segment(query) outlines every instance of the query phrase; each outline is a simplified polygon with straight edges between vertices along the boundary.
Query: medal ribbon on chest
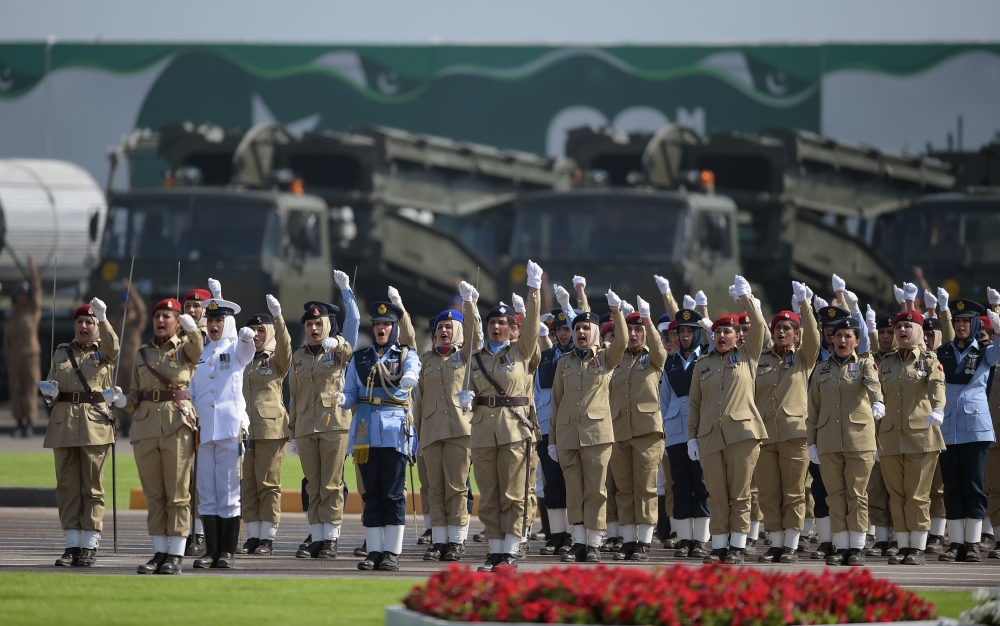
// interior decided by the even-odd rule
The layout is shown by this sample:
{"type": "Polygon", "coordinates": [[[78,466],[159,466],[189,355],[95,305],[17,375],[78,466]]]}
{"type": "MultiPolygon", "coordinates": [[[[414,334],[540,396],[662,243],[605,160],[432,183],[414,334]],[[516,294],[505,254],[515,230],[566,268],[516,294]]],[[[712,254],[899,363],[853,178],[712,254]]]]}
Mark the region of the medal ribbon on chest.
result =
{"type": "Polygon", "coordinates": [[[856,379],[860,378],[861,371],[860,373],[859,363],[847,363],[847,374],[849,379],[856,379]]]}
{"type": "Polygon", "coordinates": [[[738,355],[735,351],[726,357],[726,364],[725,362],[727,368],[736,368],[738,361],[738,355]]]}

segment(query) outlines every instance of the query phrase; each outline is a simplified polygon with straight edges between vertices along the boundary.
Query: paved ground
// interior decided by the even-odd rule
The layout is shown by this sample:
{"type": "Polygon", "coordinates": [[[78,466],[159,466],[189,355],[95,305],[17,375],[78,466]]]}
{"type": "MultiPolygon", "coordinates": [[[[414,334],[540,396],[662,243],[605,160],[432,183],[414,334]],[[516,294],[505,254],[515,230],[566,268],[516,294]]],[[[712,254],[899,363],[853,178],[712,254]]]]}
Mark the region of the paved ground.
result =
{"type": "MultiPolygon", "coordinates": [[[[112,552],[111,511],[107,513],[98,567],[91,570],[80,568],[55,568],[52,563],[62,552],[62,534],[55,509],[0,508],[0,571],[39,572],[61,572],[84,575],[115,574],[133,574],[137,566],[147,560],[152,552],[145,530],[145,513],[141,511],[120,511],[118,516],[119,528],[119,555],[112,552]]],[[[360,516],[348,516],[344,525],[339,558],[334,560],[295,559],[294,552],[306,533],[304,514],[284,514],[275,545],[276,554],[272,556],[239,556],[236,570],[225,572],[214,570],[196,570],[189,566],[191,559],[185,559],[185,575],[202,576],[365,576],[380,575],[356,570],[356,564],[360,559],[350,553],[364,541],[360,516]]],[[[876,576],[884,576],[910,588],[966,589],[1000,586],[1000,560],[987,560],[980,564],[949,564],[932,562],[923,567],[887,565],[886,559],[869,558],[869,568],[876,576]]],[[[442,563],[421,561],[424,546],[416,546],[412,526],[408,530],[400,572],[382,576],[423,577],[446,566],[442,563]]],[[[560,564],[558,558],[538,556],[536,551],[520,564],[523,570],[533,570],[560,564]]],[[[696,564],[672,558],[672,552],[655,547],[651,565],[626,565],[634,568],[677,563],[696,564]]],[[[805,561],[797,565],[751,565],[755,567],[790,571],[796,569],[821,570],[824,566],[820,561],[805,561]]],[[[467,564],[477,566],[486,559],[486,545],[469,541],[467,564]]],[[[536,550],[542,545],[536,542],[532,548],[536,550]]],[[[583,564],[572,567],[590,567],[583,564]]]]}

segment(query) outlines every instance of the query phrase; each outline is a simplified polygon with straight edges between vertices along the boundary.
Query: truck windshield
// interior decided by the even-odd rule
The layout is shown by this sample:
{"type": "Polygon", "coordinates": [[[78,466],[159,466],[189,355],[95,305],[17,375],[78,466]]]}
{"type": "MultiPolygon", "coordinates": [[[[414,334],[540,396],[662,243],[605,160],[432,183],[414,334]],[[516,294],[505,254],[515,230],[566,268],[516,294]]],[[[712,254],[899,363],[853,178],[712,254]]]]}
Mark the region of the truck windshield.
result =
{"type": "Polygon", "coordinates": [[[885,256],[901,267],[916,265],[959,267],[969,268],[987,264],[1000,264],[1000,213],[997,202],[984,201],[980,203],[967,202],[922,204],[919,208],[897,212],[882,222],[879,247],[885,256]]]}
{"type": "Polygon", "coordinates": [[[523,203],[518,209],[512,240],[512,257],[518,259],[565,261],[583,259],[592,260],[671,261],[675,255],[675,240],[684,204],[678,201],[653,197],[647,198],[618,195],[601,195],[589,196],[568,195],[523,203]]]}
{"type": "Polygon", "coordinates": [[[127,259],[134,255],[139,259],[162,259],[195,261],[204,258],[249,262],[260,261],[268,224],[274,224],[277,214],[274,205],[240,199],[182,196],[173,198],[130,199],[110,208],[102,248],[102,256],[106,259],[127,259]]]}

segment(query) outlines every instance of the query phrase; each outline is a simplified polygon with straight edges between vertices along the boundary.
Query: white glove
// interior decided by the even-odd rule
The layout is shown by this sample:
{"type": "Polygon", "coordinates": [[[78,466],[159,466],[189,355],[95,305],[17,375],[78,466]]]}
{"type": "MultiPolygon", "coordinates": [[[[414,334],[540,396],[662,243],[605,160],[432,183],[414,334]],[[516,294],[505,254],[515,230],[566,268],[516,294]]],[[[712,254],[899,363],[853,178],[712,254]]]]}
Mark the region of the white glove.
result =
{"type": "Polygon", "coordinates": [[[695,302],[696,306],[703,306],[707,307],[708,303],[707,297],[703,290],[699,290],[695,295],[695,302]]]}
{"type": "Polygon", "coordinates": [[[697,439],[690,439],[687,443],[688,455],[691,461],[700,461],[700,451],[698,441],[697,439]]]}
{"type": "Polygon", "coordinates": [[[927,420],[927,426],[929,427],[933,425],[939,426],[943,425],[944,415],[943,411],[939,408],[934,408],[930,413],[927,420]]]}
{"type": "Polygon", "coordinates": [[[613,291],[609,289],[606,295],[607,300],[609,307],[614,308],[620,308],[621,304],[621,300],[613,291]]]}
{"type": "Polygon", "coordinates": [[[530,260],[526,264],[527,284],[530,288],[540,289],[543,272],[543,269],[536,263],[530,260]]]}
{"type": "Polygon", "coordinates": [[[751,295],[751,288],[749,283],[743,276],[736,275],[734,284],[736,297],[747,295],[751,295]]]}
{"type": "Polygon", "coordinates": [[[988,317],[993,327],[995,332],[1000,331],[1000,315],[993,311],[988,309],[987,312],[988,317]]]}
{"type": "Polygon", "coordinates": [[[179,319],[180,323],[183,330],[188,333],[194,333],[198,331],[198,327],[197,324],[191,316],[187,314],[180,314],[179,319]]]}
{"type": "MultiPolygon", "coordinates": [[[[472,288],[472,302],[473,304],[477,304],[480,296],[480,294],[476,288],[472,288]]],[[[477,313],[477,318],[478,316],[478,311],[477,313]]]]}
{"type": "Polygon", "coordinates": [[[712,334],[712,327],[713,323],[712,320],[703,317],[698,323],[707,333],[712,334]]]}
{"type": "Polygon", "coordinates": [[[818,313],[821,309],[825,308],[830,305],[826,300],[816,295],[813,300],[813,304],[814,312],[818,313]]]}
{"type": "Polygon", "coordinates": [[[906,301],[915,301],[918,293],[918,289],[916,285],[912,283],[904,282],[904,297],[906,301]]]}
{"type": "Polygon", "coordinates": [[[949,296],[948,292],[944,289],[939,287],[937,290],[938,306],[939,311],[944,311],[948,309],[949,296]]]}
{"type": "Polygon", "coordinates": [[[834,292],[846,290],[846,282],[836,274],[832,274],[832,287],[834,292]]]}
{"type": "Polygon", "coordinates": [[[759,311],[761,310],[761,302],[758,298],[754,297],[751,294],[751,299],[753,303],[755,308],[759,311]]]}
{"type": "Polygon", "coordinates": [[[548,327],[545,323],[541,323],[539,329],[539,337],[546,337],[549,335],[549,331],[548,327]]]}
{"type": "Polygon", "coordinates": [[[682,309],[689,309],[693,310],[696,305],[696,300],[689,295],[683,296],[682,309]]]}
{"type": "Polygon", "coordinates": [[[733,298],[735,300],[733,301],[738,300],[738,296],[736,292],[736,288],[735,285],[731,285],[730,287],[729,285],[728,292],[729,296],[733,298]]]}
{"type": "Polygon", "coordinates": [[[335,400],[338,407],[343,408],[346,403],[346,397],[344,393],[340,392],[337,395],[335,400]]]}
{"type": "Polygon", "coordinates": [[[817,445],[814,444],[809,446],[808,451],[808,455],[811,462],[817,465],[821,465],[820,458],[818,452],[817,445]]]}
{"type": "Polygon", "coordinates": [[[473,408],[473,393],[469,390],[462,390],[457,393],[456,396],[458,398],[460,407],[462,408],[463,412],[471,412],[473,408]]]}
{"type": "Polygon", "coordinates": [[[873,416],[875,420],[881,420],[885,415],[885,407],[883,403],[875,401],[872,405],[872,410],[873,416]]]}
{"type": "Polygon", "coordinates": [[[876,329],[876,312],[872,309],[870,305],[866,305],[867,309],[865,315],[865,321],[870,333],[876,329]]]}
{"type": "Polygon", "coordinates": [[[658,275],[654,275],[654,280],[656,284],[658,289],[663,296],[671,292],[669,280],[663,277],[658,275]]]}
{"type": "Polygon", "coordinates": [[[570,294],[565,288],[560,285],[556,285],[554,288],[554,294],[557,301],[561,308],[565,309],[570,307],[570,294]]]}
{"type": "Polygon", "coordinates": [[[119,408],[122,408],[128,403],[120,387],[116,386],[109,390],[106,390],[101,392],[105,400],[105,402],[119,408]]]}
{"type": "Polygon", "coordinates": [[[585,277],[579,276],[580,275],[575,275],[572,280],[572,283],[575,289],[581,288],[581,287],[585,289],[587,284],[585,277]]]}
{"type": "Polygon", "coordinates": [[[796,281],[792,281],[793,295],[794,296],[793,301],[798,302],[807,301],[808,303],[807,297],[806,286],[802,283],[796,281]]]}
{"type": "Polygon", "coordinates": [[[993,306],[1000,305],[1000,292],[990,287],[987,287],[987,293],[989,304],[993,306]]]}
{"type": "Polygon", "coordinates": [[[249,343],[253,342],[256,335],[255,331],[248,327],[243,327],[238,331],[238,336],[241,342],[249,343]]]}
{"type": "Polygon", "coordinates": [[[797,315],[801,315],[800,307],[799,304],[799,300],[793,295],[791,302],[791,308],[797,315]]]}
{"type": "Polygon", "coordinates": [[[289,444],[289,448],[292,453],[296,455],[298,455],[298,448],[296,439],[292,438],[289,444]]]}
{"type": "Polygon", "coordinates": [[[337,345],[337,341],[332,337],[325,337],[321,342],[321,346],[324,352],[329,352],[333,350],[337,345]]]}
{"type": "Polygon", "coordinates": [[[276,317],[281,315],[281,307],[280,303],[273,295],[267,294],[266,297],[266,301],[268,309],[272,316],[276,317]]]}
{"type": "Polygon", "coordinates": [[[641,296],[637,296],[637,310],[639,311],[641,319],[650,319],[650,307],[649,303],[642,299],[641,296]]]}
{"type": "Polygon", "coordinates": [[[898,304],[903,304],[905,301],[905,291],[894,284],[893,286],[893,290],[895,298],[898,304]]]}
{"type": "Polygon", "coordinates": [[[844,291],[844,296],[847,301],[848,307],[851,313],[854,314],[860,313],[860,310],[857,296],[854,292],[850,291],[844,291]]]}
{"type": "Polygon", "coordinates": [[[402,307],[402,302],[401,297],[397,289],[391,286],[389,286],[387,291],[390,302],[394,305],[398,307],[402,307]]]}
{"type": "MultiPolygon", "coordinates": [[[[936,309],[938,301],[937,297],[928,290],[924,290],[924,297],[925,309],[932,310],[936,309]]],[[[996,297],[1000,298],[1000,293],[998,293],[996,297]]],[[[990,291],[988,288],[988,293],[990,291]]]]}
{"type": "Polygon", "coordinates": [[[339,289],[343,290],[350,289],[350,283],[349,276],[345,272],[338,270],[334,270],[334,276],[335,282],[339,289]]]}
{"type": "Polygon", "coordinates": [[[98,322],[103,322],[107,320],[107,306],[103,301],[96,297],[91,300],[90,305],[93,310],[94,310],[95,316],[98,322]]]}
{"type": "Polygon", "coordinates": [[[878,450],[876,450],[875,453],[875,460],[876,462],[880,462],[880,454],[878,450]]]}
{"type": "Polygon", "coordinates": [[[555,462],[558,462],[558,455],[556,445],[548,445],[547,449],[549,457],[555,462]]]}
{"type": "Polygon", "coordinates": [[[218,280],[209,277],[208,282],[209,289],[213,298],[216,299],[222,299],[221,284],[218,280]]]}
{"type": "Polygon", "coordinates": [[[812,289],[807,285],[803,284],[806,290],[806,301],[811,303],[813,299],[814,295],[814,293],[812,289]]]}
{"type": "Polygon", "coordinates": [[[59,393],[59,388],[57,380],[45,380],[38,382],[38,386],[42,394],[51,398],[56,398],[59,393]]]}
{"type": "Polygon", "coordinates": [[[620,305],[623,315],[626,316],[631,315],[634,311],[634,309],[629,302],[623,300],[620,305]]]}
{"type": "Polygon", "coordinates": [[[525,314],[526,310],[524,301],[522,297],[515,293],[516,294],[512,294],[512,305],[516,313],[521,314],[525,314]]]}
{"type": "Polygon", "coordinates": [[[459,292],[461,297],[464,302],[473,302],[472,294],[474,290],[473,286],[469,283],[465,281],[461,281],[459,285],[459,292]]]}
{"type": "Polygon", "coordinates": [[[418,381],[417,376],[411,372],[405,373],[400,380],[400,386],[406,389],[413,389],[417,385],[418,381]]]}

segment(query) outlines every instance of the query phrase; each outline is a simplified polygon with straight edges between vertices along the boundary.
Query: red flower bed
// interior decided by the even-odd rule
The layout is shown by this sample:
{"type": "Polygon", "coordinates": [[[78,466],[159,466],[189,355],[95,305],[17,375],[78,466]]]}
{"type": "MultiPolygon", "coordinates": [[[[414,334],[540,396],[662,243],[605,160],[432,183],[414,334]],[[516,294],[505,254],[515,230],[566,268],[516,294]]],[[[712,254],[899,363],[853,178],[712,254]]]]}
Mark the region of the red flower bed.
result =
{"type": "Polygon", "coordinates": [[[474,622],[536,622],[541,623],[694,625],[723,626],[879,622],[934,619],[934,605],[890,582],[873,577],[867,569],[855,568],[842,572],[770,572],[748,567],[707,566],[696,568],[678,565],[668,568],[646,569],[622,567],[554,568],[538,572],[520,573],[479,573],[457,565],[432,575],[426,584],[415,586],[403,603],[408,609],[441,619],[474,622]]]}

